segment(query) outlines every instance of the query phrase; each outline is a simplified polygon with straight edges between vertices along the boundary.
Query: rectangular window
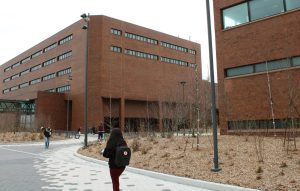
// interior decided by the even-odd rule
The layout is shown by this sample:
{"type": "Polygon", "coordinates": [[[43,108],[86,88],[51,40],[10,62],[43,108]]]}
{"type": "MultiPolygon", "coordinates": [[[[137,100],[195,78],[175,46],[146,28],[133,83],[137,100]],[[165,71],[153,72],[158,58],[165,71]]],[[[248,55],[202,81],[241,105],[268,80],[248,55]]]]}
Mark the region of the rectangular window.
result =
{"type": "Polygon", "coordinates": [[[57,57],[53,58],[44,62],[43,63],[43,67],[47,66],[48,65],[52,64],[56,62],[57,58],[55,58],[57,57]]]}
{"type": "Polygon", "coordinates": [[[3,94],[7,93],[11,90],[9,88],[4,90],[3,89],[3,94]]]}
{"type": "Polygon", "coordinates": [[[67,58],[72,56],[72,51],[70,51],[68,52],[63,54],[59,56],[58,55],[58,60],[63,60],[67,58]]]}
{"type": "Polygon", "coordinates": [[[33,85],[41,82],[41,78],[36,78],[38,79],[35,79],[31,81],[30,80],[30,85],[33,85]]]}
{"type": "Polygon", "coordinates": [[[27,83],[20,84],[20,88],[23,88],[29,86],[29,82],[25,82],[27,83]]]}
{"type": "Polygon", "coordinates": [[[188,49],[187,48],[172,44],[165,42],[161,42],[160,45],[164,47],[177,50],[177,51],[188,52],[188,49]]]}
{"type": "Polygon", "coordinates": [[[145,53],[133,50],[125,49],[124,53],[128,55],[134,56],[136,57],[140,57],[154,60],[158,60],[158,56],[156,55],[145,53]]]}
{"type": "Polygon", "coordinates": [[[4,78],[3,82],[7,82],[11,80],[11,78],[9,77],[5,79],[4,78]]]}
{"type": "Polygon", "coordinates": [[[62,39],[57,43],[60,45],[61,45],[73,39],[73,35],[70,35],[62,39]]]}
{"type": "Polygon", "coordinates": [[[63,92],[70,91],[70,87],[71,89],[70,85],[65,85],[67,86],[64,86],[56,88],[56,92],[63,92]]]}
{"type": "Polygon", "coordinates": [[[189,49],[189,53],[195,55],[196,53],[196,51],[192,49],[189,49]]]}
{"type": "Polygon", "coordinates": [[[10,91],[14,91],[20,88],[18,87],[20,86],[13,86],[15,87],[11,87],[10,90],[10,91]]]}
{"type": "Polygon", "coordinates": [[[11,80],[15,79],[19,77],[19,74],[14,74],[16,75],[11,76],[11,80]]]}
{"type": "Polygon", "coordinates": [[[30,56],[26,58],[21,61],[22,64],[27,62],[32,58],[30,56]]]}
{"type": "Polygon", "coordinates": [[[122,35],[122,31],[117,29],[111,28],[111,33],[115,35],[121,36],[122,35]]]}
{"type": "Polygon", "coordinates": [[[56,77],[56,73],[53,73],[42,77],[42,81],[45,81],[56,77]]]}
{"type": "Polygon", "coordinates": [[[183,66],[188,66],[188,62],[183,61],[175,59],[164,57],[160,57],[160,61],[164,62],[178,65],[183,66]]]}
{"type": "Polygon", "coordinates": [[[10,67],[14,68],[22,64],[19,62],[14,64],[10,67]]]}
{"type": "Polygon", "coordinates": [[[284,9],[283,0],[251,0],[253,1],[249,1],[250,10],[251,20],[254,20],[266,17],[283,12],[284,12],[284,9]]]}
{"type": "Polygon", "coordinates": [[[4,69],[4,72],[6,72],[12,69],[10,68],[12,67],[8,67],[4,69]]]}
{"type": "Polygon", "coordinates": [[[300,0],[286,0],[286,9],[288,10],[297,9],[295,8],[300,8],[300,0]]]}
{"type": "Polygon", "coordinates": [[[49,92],[56,92],[56,89],[54,88],[52,89],[46,90],[49,92]]]}
{"type": "Polygon", "coordinates": [[[44,52],[46,52],[56,47],[57,45],[56,41],[55,43],[54,43],[50,45],[44,49],[44,52]]]}
{"type": "Polygon", "coordinates": [[[253,69],[253,65],[248,65],[250,66],[244,66],[233,68],[227,69],[225,70],[226,74],[226,77],[230,77],[242,75],[249,74],[254,72],[253,69]]]}
{"type": "Polygon", "coordinates": [[[135,34],[130,33],[126,32],[125,33],[125,37],[138,40],[141,41],[152,44],[156,44],[156,45],[158,44],[158,40],[153,39],[146,37],[135,34]]]}
{"type": "Polygon", "coordinates": [[[292,60],[293,66],[300,66],[300,56],[296,57],[293,57],[292,60]]]}
{"type": "Polygon", "coordinates": [[[255,72],[263,72],[267,70],[266,62],[262,62],[264,63],[259,63],[254,65],[255,68],[255,72]]]}
{"type": "Polygon", "coordinates": [[[41,68],[42,66],[42,64],[37,64],[39,65],[33,66],[30,70],[31,72],[35,71],[41,68]]]}
{"type": "Polygon", "coordinates": [[[71,68],[68,68],[57,72],[57,76],[62,76],[68,74],[72,73],[71,72],[71,68]]]}
{"type": "Polygon", "coordinates": [[[112,45],[110,49],[112,50],[110,51],[116,52],[120,52],[118,53],[122,52],[122,51],[121,47],[113,46],[112,45]]]}
{"type": "Polygon", "coordinates": [[[26,70],[21,72],[20,75],[21,76],[22,76],[30,72],[30,69],[28,69],[26,70]]]}
{"type": "Polygon", "coordinates": [[[223,27],[224,29],[238,25],[249,22],[249,19],[247,2],[222,10],[223,23],[223,27]]]}
{"type": "Polygon", "coordinates": [[[42,54],[43,50],[41,50],[37,52],[33,54],[32,54],[31,58],[34,58],[42,54]]]}
{"type": "Polygon", "coordinates": [[[271,71],[269,70],[274,70],[279,69],[286,68],[290,67],[290,62],[289,64],[288,59],[279,59],[281,60],[276,60],[268,62],[268,70],[271,71]]]}

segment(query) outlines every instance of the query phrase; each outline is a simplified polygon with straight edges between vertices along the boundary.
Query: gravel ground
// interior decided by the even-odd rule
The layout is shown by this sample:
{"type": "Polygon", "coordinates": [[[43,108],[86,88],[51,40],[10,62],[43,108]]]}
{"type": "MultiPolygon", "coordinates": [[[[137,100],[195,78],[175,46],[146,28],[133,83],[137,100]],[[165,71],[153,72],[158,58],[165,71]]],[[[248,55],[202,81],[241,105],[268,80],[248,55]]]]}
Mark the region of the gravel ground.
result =
{"type": "MultiPolygon", "coordinates": [[[[130,164],[130,166],[159,172],[192,178],[252,188],[271,191],[276,190],[300,191],[300,150],[293,147],[288,151],[283,145],[283,138],[277,137],[238,136],[223,136],[218,136],[219,154],[219,165],[222,170],[216,173],[211,171],[213,167],[213,142],[211,136],[200,136],[198,148],[197,147],[197,139],[186,136],[174,136],[167,138],[150,137],[138,138],[126,138],[128,144],[131,148],[133,152],[130,164]]],[[[105,146],[105,143],[94,142],[85,149],[80,149],[78,152],[84,155],[100,159],[105,160],[99,153],[105,146]]],[[[299,143],[300,139],[296,138],[296,143],[299,143]]],[[[293,146],[293,142],[288,142],[293,146]]]]}

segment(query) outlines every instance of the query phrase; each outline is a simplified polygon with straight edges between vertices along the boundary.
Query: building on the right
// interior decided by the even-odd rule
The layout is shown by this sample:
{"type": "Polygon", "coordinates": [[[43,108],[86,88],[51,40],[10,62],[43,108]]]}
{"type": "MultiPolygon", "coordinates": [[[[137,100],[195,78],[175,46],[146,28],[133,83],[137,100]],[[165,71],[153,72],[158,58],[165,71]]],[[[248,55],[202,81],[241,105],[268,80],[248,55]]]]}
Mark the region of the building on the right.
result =
{"type": "Polygon", "coordinates": [[[224,0],[220,1],[214,1],[214,10],[216,41],[216,48],[218,71],[218,86],[219,116],[220,134],[234,134],[238,132],[268,132],[275,135],[291,131],[291,129],[299,135],[300,131],[300,24],[299,20],[300,16],[300,0],[250,0],[246,1],[236,0],[224,0]]]}

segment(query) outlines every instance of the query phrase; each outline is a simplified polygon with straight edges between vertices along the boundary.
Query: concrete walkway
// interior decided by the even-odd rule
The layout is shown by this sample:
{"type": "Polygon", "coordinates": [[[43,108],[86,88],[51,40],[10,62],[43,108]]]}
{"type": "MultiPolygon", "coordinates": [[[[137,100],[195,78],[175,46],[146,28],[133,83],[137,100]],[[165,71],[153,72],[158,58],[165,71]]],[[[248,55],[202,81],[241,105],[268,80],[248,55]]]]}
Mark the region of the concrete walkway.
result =
{"type": "MultiPolygon", "coordinates": [[[[33,159],[34,168],[44,184],[40,190],[54,190],[67,191],[71,190],[86,191],[112,191],[112,185],[108,165],[106,161],[101,161],[91,158],[83,156],[78,154],[77,151],[83,144],[83,136],[79,139],[72,139],[60,141],[52,141],[50,144],[50,148],[39,154],[35,155],[33,159]],[[54,147],[54,145],[62,145],[58,147],[54,147]]],[[[120,187],[122,191],[243,191],[254,190],[245,188],[234,186],[203,181],[169,175],[128,167],[126,169],[120,178],[120,187]]],[[[42,146],[44,143],[34,143],[33,146],[42,146]]],[[[95,140],[97,137],[89,137],[89,141],[95,140]]],[[[21,152],[23,144],[19,144],[19,152],[21,152]]],[[[5,148],[9,149],[10,145],[5,145],[5,148]]],[[[18,145],[17,144],[13,144],[14,148],[18,145]]]]}

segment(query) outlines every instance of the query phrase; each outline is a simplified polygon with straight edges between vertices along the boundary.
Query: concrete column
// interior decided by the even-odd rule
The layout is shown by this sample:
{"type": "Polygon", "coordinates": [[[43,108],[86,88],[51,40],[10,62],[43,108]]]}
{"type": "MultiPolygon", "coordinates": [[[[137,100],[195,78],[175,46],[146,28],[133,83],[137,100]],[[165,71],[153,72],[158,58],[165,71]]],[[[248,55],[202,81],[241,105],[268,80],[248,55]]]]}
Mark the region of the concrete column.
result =
{"type": "Polygon", "coordinates": [[[125,101],[124,97],[121,97],[120,102],[120,110],[119,114],[120,112],[119,119],[120,119],[119,122],[120,127],[123,132],[125,129],[125,101]]]}

